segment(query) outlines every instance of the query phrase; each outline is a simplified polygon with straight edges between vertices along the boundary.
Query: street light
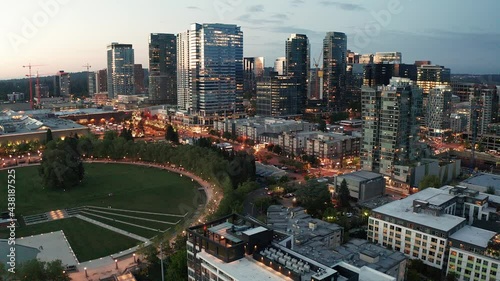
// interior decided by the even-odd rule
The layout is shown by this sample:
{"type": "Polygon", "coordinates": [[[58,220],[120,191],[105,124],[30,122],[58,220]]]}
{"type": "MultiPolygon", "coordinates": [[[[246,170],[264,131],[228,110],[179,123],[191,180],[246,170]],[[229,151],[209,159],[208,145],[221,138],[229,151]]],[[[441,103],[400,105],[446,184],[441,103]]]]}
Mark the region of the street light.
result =
{"type": "Polygon", "coordinates": [[[87,267],[84,268],[85,274],[85,276],[88,277],[87,268],[87,267]]]}
{"type": "Polygon", "coordinates": [[[115,259],[115,269],[118,269],[118,261],[119,260],[115,259]]]}
{"type": "Polygon", "coordinates": [[[136,254],[134,253],[133,255],[134,263],[136,263],[136,254]]]}

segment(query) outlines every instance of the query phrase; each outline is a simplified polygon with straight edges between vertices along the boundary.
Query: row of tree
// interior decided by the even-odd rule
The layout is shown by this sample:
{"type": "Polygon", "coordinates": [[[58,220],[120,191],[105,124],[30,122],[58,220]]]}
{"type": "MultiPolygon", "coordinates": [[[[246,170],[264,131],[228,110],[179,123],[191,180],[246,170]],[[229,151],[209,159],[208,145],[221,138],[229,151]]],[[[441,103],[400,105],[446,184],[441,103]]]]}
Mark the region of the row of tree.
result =
{"type": "Polygon", "coordinates": [[[0,281],[15,281],[19,280],[40,281],[70,281],[71,279],[68,275],[68,273],[64,271],[64,267],[60,260],[49,262],[45,262],[34,259],[22,263],[15,269],[15,273],[8,272],[3,263],[0,263],[0,281]]]}

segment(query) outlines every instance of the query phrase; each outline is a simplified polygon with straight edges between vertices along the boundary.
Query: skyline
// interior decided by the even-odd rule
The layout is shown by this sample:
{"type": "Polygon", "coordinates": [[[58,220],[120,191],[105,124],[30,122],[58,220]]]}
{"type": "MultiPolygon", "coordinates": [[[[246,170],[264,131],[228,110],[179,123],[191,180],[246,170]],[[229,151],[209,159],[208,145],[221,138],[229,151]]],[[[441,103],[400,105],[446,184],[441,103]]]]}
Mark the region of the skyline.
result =
{"type": "Polygon", "coordinates": [[[318,59],[326,32],[334,31],[347,33],[348,49],[360,53],[371,53],[389,51],[402,51],[403,63],[412,63],[416,60],[431,60],[434,64],[443,65],[451,69],[452,73],[497,74],[500,59],[497,55],[500,44],[499,22],[495,20],[500,3],[493,0],[483,1],[481,7],[471,0],[458,6],[453,0],[444,0],[434,4],[431,0],[417,1],[406,0],[344,1],[312,0],[308,2],[301,0],[280,0],[270,3],[260,0],[249,3],[239,0],[216,0],[212,1],[190,0],[183,3],[166,3],[156,0],[146,2],[126,1],[127,5],[117,1],[100,2],[93,0],[82,2],[70,2],[66,0],[31,0],[9,3],[9,9],[3,9],[0,28],[3,37],[0,44],[0,79],[23,78],[28,72],[21,66],[29,64],[45,66],[32,68],[33,75],[38,69],[42,76],[53,74],[60,70],[79,72],[86,70],[82,66],[89,62],[93,72],[106,67],[106,47],[113,42],[132,44],[135,51],[136,63],[148,68],[148,40],[150,33],[171,33],[176,34],[186,31],[192,23],[223,23],[240,25],[244,35],[244,57],[264,56],[266,66],[272,66],[276,58],[284,56],[286,39],[293,33],[307,34],[311,45],[311,63],[318,59]]]}

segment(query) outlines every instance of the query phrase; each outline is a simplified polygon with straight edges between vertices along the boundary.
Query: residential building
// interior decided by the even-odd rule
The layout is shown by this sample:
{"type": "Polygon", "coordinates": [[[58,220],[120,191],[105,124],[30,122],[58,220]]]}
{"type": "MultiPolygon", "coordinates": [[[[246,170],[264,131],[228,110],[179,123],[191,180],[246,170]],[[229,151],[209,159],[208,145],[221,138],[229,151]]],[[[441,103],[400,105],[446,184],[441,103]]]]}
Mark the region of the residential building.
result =
{"type": "Polygon", "coordinates": [[[298,115],[300,111],[302,90],[301,85],[295,77],[291,76],[280,76],[275,73],[270,75],[272,76],[262,78],[261,81],[257,82],[257,87],[256,114],[263,117],[267,116],[280,117],[298,115]]]}
{"type": "Polygon", "coordinates": [[[149,98],[151,103],[173,105],[177,105],[177,40],[176,35],[172,34],[158,33],[151,33],[149,41],[149,98]]]}
{"type": "Polygon", "coordinates": [[[70,74],[65,72],[61,69],[54,77],[54,97],[63,97],[67,98],[71,96],[70,90],[71,92],[70,74]]]}
{"type": "Polygon", "coordinates": [[[417,84],[423,91],[424,96],[429,94],[430,90],[436,87],[441,85],[445,86],[450,85],[451,79],[450,73],[450,69],[443,66],[435,65],[424,65],[417,67],[417,84]]]}
{"type": "Polygon", "coordinates": [[[371,172],[365,171],[356,171],[356,172],[335,176],[333,184],[335,188],[335,193],[338,194],[343,180],[345,180],[348,188],[350,192],[350,196],[355,199],[359,202],[362,202],[376,198],[384,195],[385,191],[385,179],[383,175],[371,172]]]}
{"type": "Polygon", "coordinates": [[[453,90],[453,94],[458,96],[459,97],[461,102],[468,102],[471,95],[475,93],[476,89],[479,85],[475,83],[469,83],[458,81],[451,81],[451,86],[453,90]]]}
{"type": "Polygon", "coordinates": [[[324,91],[323,90],[324,84],[323,79],[324,71],[319,68],[314,68],[310,70],[309,87],[308,99],[320,101],[323,100],[323,95],[324,91]]]}
{"type": "Polygon", "coordinates": [[[243,91],[243,33],[238,25],[227,24],[193,24],[189,30],[178,35],[177,40],[178,104],[180,109],[197,115],[199,125],[211,125],[218,114],[222,114],[239,111],[242,105],[243,91]]]}
{"type": "Polygon", "coordinates": [[[107,56],[107,61],[108,65],[107,72],[107,79],[108,95],[110,99],[116,99],[120,95],[135,95],[134,64],[134,50],[131,44],[125,44],[113,43],[108,45],[107,56]]]}
{"type": "Polygon", "coordinates": [[[381,173],[388,176],[394,175],[396,165],[404,165],[412,162],[421,157],[418,142],[419,123],[421,118],[422,98],[422,91],[410,80],[406,78],[394,78],[388,86],[373,88],[363,86],[362,92],[363,143],[361,147],[361,152],[362,168],[366,170],[381,173]]]}
{"type": "Polygon", "coordinates": [[[451,114],[450,115],[450,128],[453,134],[454,133],[461,133],[465,131],[467,131],[467,126],[469,114],[463,114],[453,113],[451,114]]]}
{"type": "Polygon", "coordinates": [[[488,127],[490,124],[498,122],[499,97],[498,95],[496,86],[492,85],[475,86],[474,94],[469,96],[470,110],[470,114],[468,124],[468,132],[470,132],[472,138],[476,138],[488,133],[488,127]]]}
{"type": "Polygon", "coordinates": [[[308,84],[310,65],[310,51],[309,40],[307,36],[303,34],[293,34],[287,39],[285,48],[286,60],[286,68],[285,75],[294,78],[298,84],[297,109],[299,113],[304,113],[307,104],[308,84]]]}
{"type": "Polygon", "coordinates": [[[373,63],[376,64],[381,64],[379,63],[386,64],[401,64],[402,62],[402,56],[401,52],[376,52],[376,53],[373,59],[373,63]]]}
{"type": "Polygon", "coordinates": [[[427,135],[431,137],[443,137],[443,135],[451,130],[450,125],[450,118],[452,107],[451,103],[452,93],[452,88],[449,86],[438,86],[430,90],[428,97],[427,107],[425,111],[425,127],[427,135]]]}
{"type": "Polygon", "coordinates": [[[363,85],[373,87],[379,86],[388,85],[393,77],[407,78],[413,81],[417,81],[417,69],[416,65],[406,64],[378,63],[379,64],[368,64],[364,65],[363,81],[363,85]]]}
{"type": "Polygon", "coordinates": [[[345,96],[347,63],[347,37],[345,33],[337,32],[328,32],[323,41],[323,55],[324,87],[324,97],[326,105],[333,110],[336,111],[343,109],[347,104],[348,100],[345,96]]]}
{"type": "Polygon", "coordinates": [[[315,131],[310,132],[285,132],[278,136],[278,143],[286,154],[296,156],[301,155],[316,156],[324,165],[341,167],[344,161],[345,160],[359,156],[360,142],[360,138],[333,133],[326,133],[315,131]]]}

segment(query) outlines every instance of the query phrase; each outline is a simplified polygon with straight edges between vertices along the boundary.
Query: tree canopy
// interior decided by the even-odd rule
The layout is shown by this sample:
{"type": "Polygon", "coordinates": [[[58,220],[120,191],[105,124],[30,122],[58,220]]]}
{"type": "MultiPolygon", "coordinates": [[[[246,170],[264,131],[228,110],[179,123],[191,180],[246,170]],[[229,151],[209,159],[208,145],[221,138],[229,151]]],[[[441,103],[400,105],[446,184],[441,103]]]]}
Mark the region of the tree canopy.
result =
{"type": "Polygon", "coordinates": [[[339,204],[343,209],[349,209],[350,207],[349,201],[350,199],[350,192],[348,188],[347,183],[345,179],[343,179],[340,186],[338,194],[339,204]]]}
{"type": "Polygon", "coordinates": [[[64,272],[64,268],[65,269],[60,260],[49,262],[40,261],[36,259],[22,263],[16,270],[15,276],[20,280],[41,281],[70,281],[71,279],[68,274],[64,272]]]}
{"type": "Polygon", "coordinates": [[[427,175],[420,181],[419,186],[419,190],[423,190],[430,187],[436,188],[440,188],[441,186],[441,181],[438,176],[432,175],[427,175]]]}
{"type": "Polygon", "coordinates": [[[296,197],[298,202],[300,206],[304,207],[311,216],[316,217],[321,219],[325,210],[329,207],[331,207],[331,195],[326,184],[315,181],[309,181],[305,186],[301,188],[296,191],[296,197]]]}
{"type": "Polygon", "coordinates": [[[179,137],[178,132],[174,129],[172,125],[168,125],[167,129],[166,130],[165,139],[168,141],[170,141],[176,144],[179,143],[179,137]]]}

